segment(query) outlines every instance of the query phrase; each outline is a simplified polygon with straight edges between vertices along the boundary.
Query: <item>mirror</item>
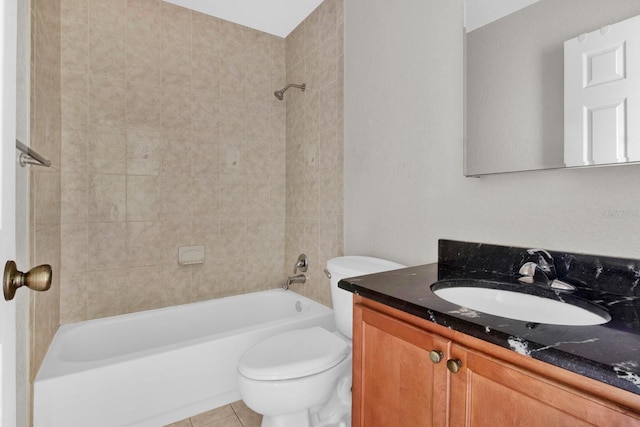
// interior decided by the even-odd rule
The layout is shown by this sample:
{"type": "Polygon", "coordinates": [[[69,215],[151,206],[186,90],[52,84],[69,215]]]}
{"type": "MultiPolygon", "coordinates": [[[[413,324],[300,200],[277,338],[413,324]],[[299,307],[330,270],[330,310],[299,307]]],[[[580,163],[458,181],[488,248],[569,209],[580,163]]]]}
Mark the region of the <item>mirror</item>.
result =
{"type": "MultiPolygon", "coordinates": [[[[640,0],[518,0],[524,8],[514,11],[501,11],[500,5],[518,3],[514,0],[466,0],[466,20],[467,24],[465,70],[466,76],[465,147],[464,172],[466,176],[545,169],[608,164],[624,163],[624,156],[603,161],[565,161],[565,130],[576,125],[565,126],[565,41],[597,31],[606,26],[640,15],[640,0]],[[501,18],[485,24],[480,19],[478,28],[473,28],[471,16],[477,9],[485,13],[493,8],[501,18]]],[[[594,113],[593,120],[605,117],[609,113],[598,115],[594,113]]],[[[492,16],[481,18],[490,21],[492,16]]],[[[568,82],[574,78],[567,75],[568,82]]],[[[629,114],[624,109],[621,114],[629,114]]]]}

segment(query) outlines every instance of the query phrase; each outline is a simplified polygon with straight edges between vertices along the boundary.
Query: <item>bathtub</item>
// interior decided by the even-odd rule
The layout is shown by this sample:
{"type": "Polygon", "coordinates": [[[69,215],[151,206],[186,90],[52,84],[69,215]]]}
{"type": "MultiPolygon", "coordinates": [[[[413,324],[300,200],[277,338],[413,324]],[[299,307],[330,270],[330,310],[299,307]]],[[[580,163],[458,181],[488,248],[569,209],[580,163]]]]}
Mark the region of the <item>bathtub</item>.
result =
{"type": "Polygon", "coordinates": [[[284,331],[315,326],[335,330],[332,310],[293,292],[278,289],[82,322],[61,326],[55,336],[34,382],[34,427],[94,427],[141,426],[158,427],[240,400],[236,378],[236,365],[241,355],[250,347],[269,336],[284,331]]]}

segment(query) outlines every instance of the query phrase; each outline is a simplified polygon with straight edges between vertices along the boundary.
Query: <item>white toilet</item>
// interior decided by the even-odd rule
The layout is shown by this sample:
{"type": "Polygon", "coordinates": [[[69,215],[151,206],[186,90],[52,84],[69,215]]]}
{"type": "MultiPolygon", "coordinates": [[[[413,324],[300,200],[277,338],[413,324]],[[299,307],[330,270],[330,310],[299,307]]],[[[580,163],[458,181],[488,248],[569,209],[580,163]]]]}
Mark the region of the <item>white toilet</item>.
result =
{"type": "Polygon", "coordinates": [[[352,364],[351,344],[352,334],[352,294],[338,287],[338,282],[345,278],[403,268],[403,265],[377,258],[357,256],[347,256],[330,259],[327,263],[337,332],[331,332],[319,327],[315,327],[290,331],[270,337],[248,350],[239,361],[238,370],[239,391],[244,402],[256,412],[263,414],[262,427],[347,427],[351,425],[351,398],[352,364]]]}

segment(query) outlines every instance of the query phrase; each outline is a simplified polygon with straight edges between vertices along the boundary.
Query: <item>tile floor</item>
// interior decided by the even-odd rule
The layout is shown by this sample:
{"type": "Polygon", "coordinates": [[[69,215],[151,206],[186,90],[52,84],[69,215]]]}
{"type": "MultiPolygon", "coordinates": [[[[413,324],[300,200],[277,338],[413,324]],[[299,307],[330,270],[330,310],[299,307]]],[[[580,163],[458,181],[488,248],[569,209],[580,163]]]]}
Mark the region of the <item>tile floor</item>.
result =
{"type": "Polygon", "coordinates": [[[262,416],[254,412],[249,408],[241,400],[230,404],[192,417],[169,425],[164,427],[260,427],[262,416]]]}

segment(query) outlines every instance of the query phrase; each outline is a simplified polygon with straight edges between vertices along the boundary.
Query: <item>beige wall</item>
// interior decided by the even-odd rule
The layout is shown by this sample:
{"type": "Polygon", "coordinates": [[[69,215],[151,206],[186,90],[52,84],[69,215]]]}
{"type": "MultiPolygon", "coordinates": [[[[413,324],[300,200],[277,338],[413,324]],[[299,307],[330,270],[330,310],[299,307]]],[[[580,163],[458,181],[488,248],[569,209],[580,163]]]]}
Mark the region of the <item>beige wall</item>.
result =
{"type": "Polygon", "coordinates": [[[285,40],[157,0],[81,1],[63,1],[62,20],[62,200],[62,319],[64,323],[272,288],[282,280],[282,262],[284,250],[285,108],[272,96],[273,88],[283,84],[285,40]],[[178,266],[177,258],[178,245],[205,245],[206,261],[202,265],[178,266]]]}
{"type": "Polygon", "coordinates": [[[543,171],[470,178],[463,178],[463,97],[462,0],[402,0],[393,3],[381,0],[352,0],[345,4],[345,252],[377,255],[412,265],[433,262],[437,260],[437,239],[443,238],[627,257],[640,258],[640,247],[635,237],[640,230],[640,199],[634,195],[635,183],[640,180],[640,167],[636,165],[592,169],[543,171]]]}
{"type": "Polygon", "coordinates": [[[61,319],[64,323],[280,287],[300,252],[308,252],[312,262],[309,285],[297,290],[326,303],[328,294],[322,271],[326,258],[340,254],[342,246],[341,201],[341,72],[341,1],[328,0],[286,40],[156,0],[121,0],[108,3],[88,0],[62,0],[62,276],[61,319]],[[201,265],[184,267],[177,264],[177,250],[180,245],[205,245],[206,261],[201,265]],[[272,92],[295,78],[306,79],[309,88],[297,107],[295,89],[286,93],[287,102],[277,101],[272,92]],[[302,174],[292,150],[293,145],[305,146],[305,160],[315,163],[302,174]],[[306,111],[305,118],[316,114],[312,124],[300,129],[290,120],[306,111]],[[316,209],[299,211],[292,207],[310,200],[316,209]],[[300,241],[302,232],[305,236],[303,249],[290,242],[300,241]],[[285,216],[289,235],[285,257],[285,216]],[[308,187],[287,185],[292,178],[308,187]]]}
{"type": "Polygon", "coordinates": [[[285,273],[291,274],[298,255],[303,252],[308,256],[310,265],[306,285],[293,285],[294,290],[330,306],[331,302],[328,281],[323,271],[329,258],[342,255],[343,203],[343,35],[343,0],[325,0],[309,17],[288,36],[286,49],[287,83],[306,83],[306,90],[290,89],[285,96],[287,107],[287,140],[285,273]]]}
{"type": "Polygon", "coordinates": [[[60,93],[60,0],[32,0],[31,5],[31,59],[30,146],[52,162],[52,168],[30,166],[30,235],[31,265],[50,264],[53,270],[53,277],[51,290],[42,293],[30,292],[31,304],[31,374],[33,379],[59,324],[60,314],[60,217],[61,213],[60,168],[61,122],[60,93]]]}

